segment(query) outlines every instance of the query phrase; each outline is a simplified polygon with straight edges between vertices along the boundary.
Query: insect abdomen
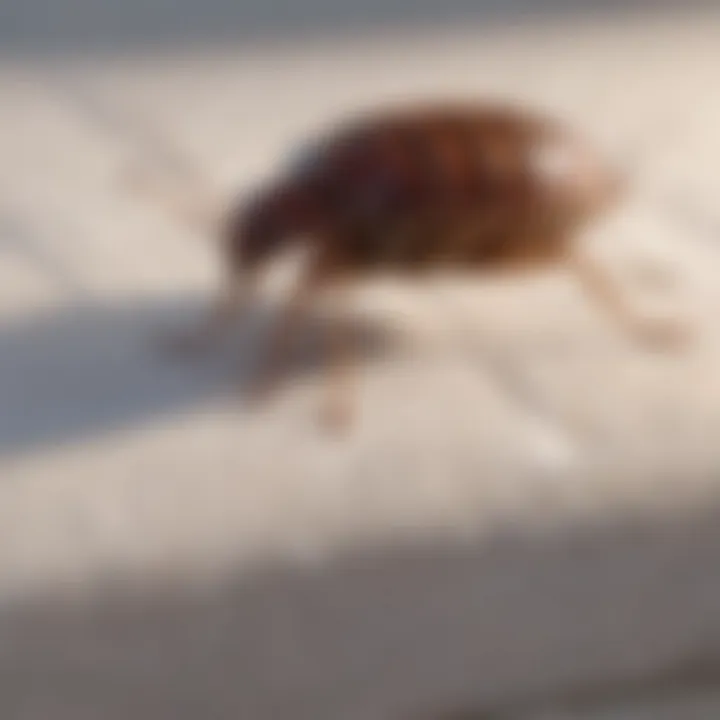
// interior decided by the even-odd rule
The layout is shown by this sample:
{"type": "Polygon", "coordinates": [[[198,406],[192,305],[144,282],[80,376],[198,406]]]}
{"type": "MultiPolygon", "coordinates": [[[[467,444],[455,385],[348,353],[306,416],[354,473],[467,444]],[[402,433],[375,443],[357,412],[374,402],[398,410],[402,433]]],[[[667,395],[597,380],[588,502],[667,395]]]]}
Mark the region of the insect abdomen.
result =
{"type": "Polygon", "coordinates": [[[470,114],[440,114],[423,118],[411,117],[390,123],[380,123],[349,139],[335,151],[327,150],[326,201],[343,227],[349,260],[363,265],[428,265],[442,260],[477,261],[500,254],[504,243],[514,242],[510,225],[521,208],[525,183],[523,129],[498,121],[482,123],[470,114]]]}

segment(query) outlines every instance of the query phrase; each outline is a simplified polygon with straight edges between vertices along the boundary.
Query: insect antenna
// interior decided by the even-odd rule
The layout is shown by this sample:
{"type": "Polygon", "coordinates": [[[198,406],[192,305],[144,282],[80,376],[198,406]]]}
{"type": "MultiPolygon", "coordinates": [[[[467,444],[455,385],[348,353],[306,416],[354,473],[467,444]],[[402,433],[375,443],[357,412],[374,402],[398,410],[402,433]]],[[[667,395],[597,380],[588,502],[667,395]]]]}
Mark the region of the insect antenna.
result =
{"type": "Polygon", "coordinates": [[[149,123],[127,107],[111,103],[92,90],[77,83],[65,81],[55,86],[61,89],[65,100],[71,102],[87,121],[129,146],[133,157],[120,175],[120,183],[124,190],[159,200],[170,212],[195,230],[206,231],[216,226],[221,216],[222,204],[221,194],[194,160],[168,139],[168,132],[159,132],[149,123]]]}

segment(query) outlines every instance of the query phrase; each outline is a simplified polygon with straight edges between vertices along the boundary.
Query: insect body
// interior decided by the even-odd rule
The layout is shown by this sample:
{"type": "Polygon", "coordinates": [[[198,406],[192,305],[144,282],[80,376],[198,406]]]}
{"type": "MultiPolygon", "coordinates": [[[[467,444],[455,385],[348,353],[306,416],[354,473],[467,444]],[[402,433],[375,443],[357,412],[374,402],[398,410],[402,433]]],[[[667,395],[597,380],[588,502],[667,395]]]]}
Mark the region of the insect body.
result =
{"type": "Polygon", "coordinates": [[[272,256],[278,248],[301,237],[312,240],[328,270],[351,273],[379,269],[431,269],[447,263],[470,267],[487,267],[518,260],[558,259],[580,224],[590,219],[612,199],[616,180],[567,130],[547,120],[512,109],[462,106],[417,108],[363,119],[319,143],[272,186],[232,218],[227,239],[232,258],[240,270],[272,256]]]}
{"type": "MultiPolygon", "coordinates": [[[[232,210],[224,224],[224,249],[230,279],[211,319],[193,339],[197,346],[223,328],[241,305],[243,290],[251,286],[251,278],[282,250],[302,241],[312,248],[312,261],[273,336],[261,386],[273,378],[284,356],[297,319],[315,293],[330,284],[344,282],[378,271],[414,273],[454,267],[488,272],[503,267],[563,263],[578,273],[587,288],[624,323],[641,331],[661,329],[639,322],[606,277],[577,252],[576,241],[582,229],[605,211],[620,195],[620,178],[592,148],[561,123],[520,109],[493,105],[457,104],[407,107],[361,117],[312,144],[271,183],[232,210]]],[[[338,390],[332,397],[328,417],[337,421],[349,417],[347,394],[338,390]]],[[[346,345],[341,341],[332,342],[334,371],[347,367],[346,345]]]]}

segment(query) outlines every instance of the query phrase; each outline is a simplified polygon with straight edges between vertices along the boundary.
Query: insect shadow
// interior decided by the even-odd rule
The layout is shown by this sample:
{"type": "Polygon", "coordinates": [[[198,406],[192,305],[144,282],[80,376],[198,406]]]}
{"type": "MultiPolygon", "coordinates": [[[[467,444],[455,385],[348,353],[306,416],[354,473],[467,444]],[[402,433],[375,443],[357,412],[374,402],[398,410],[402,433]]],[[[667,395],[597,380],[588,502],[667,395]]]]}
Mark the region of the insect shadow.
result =
{"type": "MultiPolygon", "coordinates": [[[[188,294],[134,302],[79,304],[20,319],[0,323],[0,458],[30,453],[49,446],[75,442],[148,423],[175,414],[190,411],[205,403],[231,399],[241,411],[244,405],[244,388],[260,346],[259,337],[273,320],[275,308],[270,302],[253,304],[229,341],[204,357],[187,360],[173,357],[162,343],[162,330],[182,322],[182,318],[200,311],[202,300],[188,294]]],[[[284,383],[318,370],[322,355],[318,342],[325,321],[318,312],[308,316],[297,351],[287,358],[284,383]]],[[[364,357],[370,360],[389,351],[393,343],[387,327],[359,318],[344,318],[352,330],[351,336],[364,357]]]]}

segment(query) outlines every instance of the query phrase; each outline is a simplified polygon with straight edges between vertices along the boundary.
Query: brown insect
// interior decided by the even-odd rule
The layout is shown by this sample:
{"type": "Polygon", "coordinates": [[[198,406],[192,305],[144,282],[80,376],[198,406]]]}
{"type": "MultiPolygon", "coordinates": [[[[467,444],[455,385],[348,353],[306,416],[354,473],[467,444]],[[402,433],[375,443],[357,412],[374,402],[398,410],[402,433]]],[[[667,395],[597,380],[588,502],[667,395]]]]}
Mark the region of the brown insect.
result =
{"type": "MultiPolygon", "coordinates": [[[[223,250],[228,279],[207,322],[186,338],[188,347],[202,347],[229,327],[246,300],[255,276],[282,250],[302,241],[312,250],[311,261],[272,336],[258,387],[267,387],[279,373],[291,337],[310,300],[324,288],[377,272],[419,273],[454,267],[480,271],[562,264],[577,274],[587,290],[628,327],[641,333],[658,330],[635,315],[599,267],[578,251],[576,240],[583,229],[622,197],[622,179],[590,145],[559,121],[509,106],[458,103],[395,108],[354,119],[310,146],[277,179],[231,211],[223,227],[223,250]]],[[[338,335],[331,337],[329,361],[334,384],[325,418],[337,423],[350,419],[350,406],[346,383],[349,360],[346,342],[338,335]]]]}

